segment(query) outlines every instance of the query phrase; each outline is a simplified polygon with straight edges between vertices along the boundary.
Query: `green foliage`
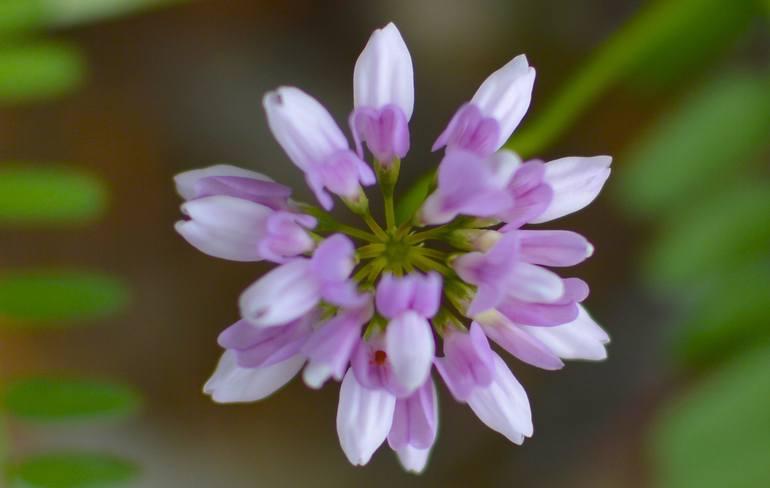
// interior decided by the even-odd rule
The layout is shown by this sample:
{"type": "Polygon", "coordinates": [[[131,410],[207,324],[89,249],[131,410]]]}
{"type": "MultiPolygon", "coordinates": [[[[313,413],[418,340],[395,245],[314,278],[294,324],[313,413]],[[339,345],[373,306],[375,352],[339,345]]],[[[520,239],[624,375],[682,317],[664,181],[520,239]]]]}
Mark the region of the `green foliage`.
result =
{"type": "Polygon", "coordinates": [[[703,381],[663,415],[653,431],[651,445],[657,470],[657,486],[664,488],[752,488],[770,486],[770,371],[770,347],[766,346],[739,356],[729,365],[703,381]]]}
{"type": "Polygon", "coordinates": [[[84,61],[78,50],[66,44],[47,42],[39,42],[30,44],[6,45],[0,48],[0,105],[20,103],[48,99],[67,93],[79,85],[83,80],[85,69],[84,61]]]}
{"type": "Polygon", "coordinates": [[[619,173],[616,188],[618,194],[629,209],[636,214],[657,217],[674,207],[685,206],[696,196],[708,195],[720,189],[725,183],[743,172],[761,148],[767,144],[770,136],[770,77],[745,74],[733,74],[710,83],[685,101],[681,106],[666,116],[638,141],[624,160],[624,169],[619,173]]]}
{"type": "Polygon", "coordinates": [[[108,455],[96,453],[72,452],[58,452],[34,456],[23,461],[17,465],[12,467],[9,473],[10,479],[15,483],[14,488],[97,488],[101,487],[123,485],[135,479],[139,473],[137,466],[128,461],[108,455]]]}
{"type": "Polygon", "coordinates": [[[404,222],[415,214],[428,195],[432,185],[434,184],[435,172],[430,172],[419,179],[402,195],[398,199],[395,210],[396,221],[400,224],[404,222]]]}
{"type": "Polygon", "coordinates": [[[676,286],[687,286],[708,278],[737,268],[747,263],[755,262],[767,254],[770,243],[770,186],[760,182],[742,182],[705,201],[697,201],[681,212],[668,216],[667,224],[653,244],[646,262],[645,271],[650,282],[671,287],[676,286]]]}
{"type": "Polygon", "coordinates": [[[19,163],[0,164],[0,226],[31,225],[69,225],[89,222],[101,216],[106,207],[107,192],[101,181],[87,173],[59,165],[23,165],[19,163]]]}
{"type": "Polygon", "coordinates": [[[527,156],[537,154],[570,127],[573,122],[613,84],[637,72],[641,63],[646,71],[668,70],[664,76],[673,77],[683,73],[688,75],[692,67],[686,60],[712,59],[714,47],[743,30],[758,10],[755,0],[734,0],[727,9],[722,0],[670,0],[654,2],[637,15],[612,37],[564,86],[541,111],[508,141],[507,147],[527,156]]]}
{"type": "Polygon", "coordinates": [[[54,324],[58,326],[71,321],[82,321],[115,313],[127,303],[128,293],[126,287],[118,280],[109,276],[90,272],[61,270],[27,270],[4,273],[0,273],[0,325],[16,327],[33,327],[54,324]]]}
{"type": "Polygon", "coordinates": [[[10,34],[14,34],[38,28],[42,25],[45,15],[45,10],[41,1],[37,0],[2,0],[0,3],[0,37],[10,34]]]}
{"type": "Polygon", "coordinates": [[[82,420],[97,417],[114,417],[127,415],[135,411],[140,402],[138,394],[131,388],[124,385],[106,381],[77,378],[53,378],[41,377],[18,380],[7,386],[3,400],[4,407],[10,414],[28,421],[47,422],[82,420]]]}
{"type": "Polygon", "coordinates": [[[733,271],[712,277],[699,293],[697,299],[685,320],[675,331],[677,355],[692,365],[703,365],[732,357],[738,352],[760,342],[770,342],[770,262],[750,264],[733,271]]]}

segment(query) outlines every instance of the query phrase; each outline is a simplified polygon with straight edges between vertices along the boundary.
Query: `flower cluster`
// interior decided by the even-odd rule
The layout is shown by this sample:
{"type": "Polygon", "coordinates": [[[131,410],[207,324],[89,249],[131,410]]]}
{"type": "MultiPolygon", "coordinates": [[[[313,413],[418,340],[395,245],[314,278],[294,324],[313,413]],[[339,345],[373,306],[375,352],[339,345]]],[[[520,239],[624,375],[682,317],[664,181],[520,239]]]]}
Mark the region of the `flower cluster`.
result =
{"type": "Polygon", "coordinates": [[[608,337],[581,305],[588,295],[588,285],[576,277],[563,278],[548,268],[572,266],[588,258],[594,250],[586,239],[571,231],[523,229],[523,225],[545,223],[583,208],[596,197],[609,175],[611,157],[569,157],[548,162],[523,160],[502,147],[524,116],[530,102],[535,72],[521,54],[483,81],[475,95],[456,112],[432,149],[444,152],[430,194],[413,216],[397,223],[394,210],[394,192],[402,159],[410,148],[408,125],[414,106],[413,70],[410,54],[397,28],[392,23],[373,33],[354,69],[354,109],[349,118],[354,148],[323,106],[298,88],[281,87],[263,97],[269,128],[292,162],[301,170],[323,209],[291,200],[290,189],[259,173],[225,165],[185,172],[175,177],[185,217],[175,228],[191,244],[210,256],[239,261],[269,261],[278,265],[246,289],[240,297],[240,320],[223,331],[218,342],[226,350],[204,390],[218,403],[256,401],[273,393],[301,371],[305,384],[318,389],[330,379],[341,381],[337,426],[340,443],[351,464],[364,465],[386,439],[407,471],[422,472],[437,434],[437,390],[432,373],[434,367],[456,401],[466,403],[482,422],[518,445],[534,433],[527,395],[503,359],[491,347],[490,340],[521,361],[548,370],[561,369],[564,359],[603,360],[608,337]],[[333,206],[334,194],[366,224],[366,230],[336,222],[328,212],[333,206]],[[384,199],[384,226],[372,216],[363,187],[378,183],[384,199]],[[365,160],[365,147],[374,158],[371,167],[365,160]]]}

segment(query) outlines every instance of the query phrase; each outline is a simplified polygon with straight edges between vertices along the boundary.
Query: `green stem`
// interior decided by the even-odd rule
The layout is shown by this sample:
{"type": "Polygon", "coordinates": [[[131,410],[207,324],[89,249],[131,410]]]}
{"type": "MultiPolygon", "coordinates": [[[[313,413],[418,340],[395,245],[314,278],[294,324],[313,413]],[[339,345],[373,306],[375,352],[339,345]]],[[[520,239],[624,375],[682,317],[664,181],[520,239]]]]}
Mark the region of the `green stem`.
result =
{"type": "Polygon", "coordinates": [[[434,260],[426,256],[419,254],[414,254],[410,256],[411,261],[416,267],[424,272],[433,271],[437,271],[447,277],[455,276],[453,270],[445,265],[434,260]]]}
{"type": "Polygon", "coordinates": [[[375,161],[374,166],[383,196],[386,227],[387,231],[393,231],[396,227],[396,223],[394,199],[395,186],[398,180],[400,169],[400,159],[394,158],[389,166],[384,166],[381,162],[375,161]]]}
{"type": "Polygon", "coordinates": [[[417,247],[412,249],[412,252],[428,257],[440,260],[442,262],[447,262],[448,256],[449,258],[449,253],[433,249],[427,248],[417,247]]]}
{"type": "Polygon", "coordinates": [[[378,239],[382,241],[388,241],[388,235],[376,221],[372,216],[367,206],[366,211],[359,214],[359,215],[364,221],[378,239]]]}
{"type": "Polygon", "coordinates": [[[406,239],[407,244],[416,244],[427,240],[440,238],[455,228],[454,223],[449,223],[436,227],[432,228],[428,230],[416,233],[406,239]]]}
{"type": "Polygon", "coordinates": [[[357,250],[356,254],[359,259],[369,259],[377,257],[381,255],[385,250],[385,245],[380,243],[373,243],[361,247],[357,250]]]}
{"type": "Polygon", "coordinates": [[[318,208],[308,204],[300,203],[297,206],[299,210],[316,218],[319,222],[319,227],[332,232],[339,232],[364,241],[371,242],[379,242],[380,240],[374,235],[357,228],[338,222],[328,213],[318,208]]]}

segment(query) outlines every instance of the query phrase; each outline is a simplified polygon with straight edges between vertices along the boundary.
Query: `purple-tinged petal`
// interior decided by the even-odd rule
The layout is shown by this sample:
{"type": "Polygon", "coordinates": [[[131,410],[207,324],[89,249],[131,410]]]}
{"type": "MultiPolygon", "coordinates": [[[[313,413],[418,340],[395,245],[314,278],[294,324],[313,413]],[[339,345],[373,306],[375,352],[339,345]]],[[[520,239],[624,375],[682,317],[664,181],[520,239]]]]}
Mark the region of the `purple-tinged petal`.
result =
{"type": "Polygon", "coordinates": [[[407,311],[390,321],[387,327],[385,336],[386,352],[390,361],[393,372],[398,381],[409,391],[413,391],[424,383],[429,375],[435,352],[435,343],[431,327],[426,319],[414,311],[407,311]]]}
{"type": "Polygon", "coordinates": [[[408,445],[396,451],[398,458],[403,468],[408,472],[416,474],[419,474],[423,472],[427,464],[430,455],[431,449],[418,449],[408,445]]]}
{"type": "Polygon", "coordinates": [[[308,364],[303,373],[303,378],[308,386],[315,388],[319,388],[331,377],[337,380],[341,380],[347,368],[354,350],[360,339],[361,329],[364,323],[370,319],[373,313],[373,308],[369,299],[369,303],[358,309],[344,311],[320,326],[311,336],[303,347],[303,352],[308,358],[308,364]]]}
{"type": "Polygon", "coordinates": [[[519,55],[489,76],[481,85],[473,97],[470,103],[478,107],[483,115],[494,119],[501,125],[496,149],[502,146],[508,139],[523,118],[529,107],[535,78],[535,69],[529,66],[527,59],[524,55],[519,55]]]}
{"type": "Polygon", "coordinates": [[[331,208],[333,203],[326,190],[350,199],[356,199],[360,191],[359,181],[366,185],[375,183],[374,174],[368,166],[349,149],[347,140],[326,109],[314,99],[297,88],[289,87],[282,87],[265,95],[263,103],[272,133],[294,164],[305,172],[307,182],[321,203],[327,210],[331,208]]]}
{"type": "Polygon", "coordinates": [[[425,318],[432,318],[436,313],[440,304],[442,287],[442,280],[439,274],[432,272],[425,275],[414,272],[402,277],[395,277],[389,273],[384,274],[377,286],[376,296],[377,310],[385,317],[391,319],[396,318],[406,311],[413,311],[425,318]]]}
{"type": "Polygon", "coordinates": [[[252,180],[256,183],[261,182],[266,182],[271,183],[274,181],[266,175],[231,165],[223,164],[219,164],[204,168],[186,171],[175,175],[174,179],[177,191],[185,200],[189,200],[201,197],[200,190],[202,189],[197,185],[201,180],[213,177],[238,177],[252,180]]]}
{"type": "Polygon", "coordinates": [[[530,222],[539,223],[547,222],[574,212],[581,209],[591,203],[599,193],[610,174],[610,166],[613,159],[609,156],[597,156],[593,157],[566,157],[546,163],[545,180],[552,188],[554,193],[553,200],[544,212],[530,222]]]}
{"type": "Polygon", "coordinates": [[[521,230],[517,232],[520,244],[520,255],[522,259],[533,264],[558,267],[563,266],[572,266],[580,263],[592,255],[594,247],[581,235],[571,231],[549,230],[521,230]]]}
{"type": "Polygon", "coordinates": [[[436,389],[432,379],[429,379],[408,397],[397,399],[394,412],[392,425],[387,438],[390,447],[397,451],[407,446],[411,446],[420,449],[429,449],[433,444],[436,438],[438,423],[438,401],[436,389]]]}
{"type": "Polygon", "coordinates": [[[355,265],[354,260],[354,255],[355,249],[352,241],[348,238],[341,234],[333,234],[319,244],[311,259],[311,272],[319,282],[328,283],[336,283],[341,282],[347,279],[355,265]]]}
{"type": "Polygon", "coordinates": [[[475,388],[486,387],[492,382],[495,368],[493,358],[493,354],[488,341],[479,324],[473,322],[467,334],[457,331],[448,332],[444,340],[444,357],[435,359],[435,365],[450,391],[457,401],[465,402],[475,388]]]}
{"type": "Polygon", "coordinates": [[[255,326],[266,327],[282,325],[294,320],[304,315],[316,306],[320,299],[321,285],[312,277],[310,260],[297,258],[270,271],[246,289],[240,296],[239,303],[242,317],[255,326]]]}
{"type": "Polygon", "coordinates": [[[353,80],[354,90],[354,104],[355,108],[364,107],[379,109],[387,105],[393,104],[399,107],[403,113],[407,121],[411,118],[414,104],[414,81],[412,61],[407,47],[398,29],[392,22],[381,29],[375,30],[355,64],[353,80]]]}
{"type": "Polygon", "coordinates": [[[233,350],[238,366],[249,368],[268,366],[285,360],[299,353],[312,332],[312,327],[318,318],[318,313],[311,313],[284,326],[264,328],[255,327],[242,319],[222,332],[218,339],[220,346],[233,350]]]}
{"type": "Polygon", "coordinates": [[[281,87],[265,95],[263,102],[270,128],[274,136],[290,158],[301,170],[305,171],[323,162],[328,158],[341,150],[349,149],[348,141],[327,110],[315,99],[299,89],[292,87],[281,87]]]}
{"type": "Polygon", "coordinates": [[[340,396],[336,420],[337,430],[341,447],[352,465],[366,465],[373,454],[385,440],[392,424],[396,398],[386,390],[365,388],[357,382],[355,375],[349,370],[343,380],[340,390],[340,396]]]}
{"type": "Polygon", "coordinates": [[[408,153],[410,145],[410,138],[407,118],[399,107],[391,104],[383,107],[379,110],[367,107],[356,108],[350,115],[349,123],[354,140],[358,157],[364,159],[363,142],[365,142],[371,153],[385,166],[389,166],[394,158],[402,158],[408,153]]]}
{"type": "Polygon", "coordinates": [[[399,279],[390,273],[384,273],[379,282],[376,291],[376,301],[377,309],[381,315],[389,319],[394,318],[409,309],[415,291],[416,281],[411,275],[399,279]]]}
{"type": "Polygon", "coordinates": [[[557,326],[571,322],[578,317],[578,303],[586,299],[589,292],[588,285],[583,281],[577,278],[568,278],[563,280],[564,292],[558,300],[548,303],[526,302],[509,297],[497,306],[497,310],[515,323],[521,325],[550,326],[557,326]]]}
{"type": "Polygon", "coordinates": [[[512,203],[511,197],[506,187],[521,161],[513,152],[502,151],[484,159],[466,151],[456,150],[446,154],[439,167],[437,190],[425,201],[419,216],[424,223],[439,224],[447,222],[459,214],[487,217],[493,216],[511,207],[512,203]]]}
{"type": "Polygon", "coordinates": [[[291,189],[285,186],[274,182],[259,180],[252,178],[236,176],[213,176],[199,179],[196,186],[198,198],[219,195],[225,195],[247,200],[264,205],[275,210],[284,210],[288,208],[288,199],[291,194],[291,189]]]}
{"type": "Polygon", "coordinates": [[[499,432],[515,444],[522,444],[526,437],[531,437],[533,433],[530,405],[525,391],[498,354],[494,354],[495,372],[494,380],[488,387],[475,389],[468,400],[468,404],[481,421],[494,431],[499,432]]]}
{"type": "Polygon", "coordinates": [[[384,334],[378,334],[366,340],[360,340],[353,353],[351,360],[351,367],[359,384],[370,389],[384,389],[398,397],[408,396],[411,392],[401,384],[395,376],[386,350],[384,334]]]}
{"type": "Polygon", "coordinates": [[[270,215],[265,222],[265,237],[259,241],[259,252],[261,256],[268,260],[278,263],[284,263],[289,258],[300,255],[313,249],[315,243],[306,230],[315,226],[315,219],[307,215],[278,211],[270,215]]]}
{"type": "Polygon", "coordinates": [[[508,352],[520,360],[537,367],[548,370],[561,369],[565,364],[545,345],[522,328],[513,323],[496,311],[490,311],[477,318],[487,336],[508,352]]]}
{"type": "Polygon", "coordinates": [[[255,368],[244,368],[237,365],[233,351],[227,351],[222,355],[216,370],[204,387],[203,392],[211,396],[216,403],[229,403],[248,402],[260,400],[272,394],[292,379],[301,368],[305,360],[304,356],[298,355],[272,365],[255,368]]]}
{"type": "Polygon", "coordinates": [[[573,322],[555,327],[540,327],[522,326],[526,331],[548,347],[553,353],[564,359],[580,359],[596,361],[606,359],[607,355],[605,346],[609,341],[609,337],[606,333],[590,316],[583,307],[579,306],[579,315],[573,322]]]}
{"type": "Polygon", "coordinates": [[[428,318],[432,318],[438,311],[440,305],[442,293],[442,279],[441,275],[435,272],[429,272],[423,276],[417,273],[411,273],[410,276],[415,276],[415,282],[414,291],[409,309],[413,310],[423,317],[428,318]]]}
{"type": "Polygon", "coordinates": [[[484,157],[493,154],[500,146],[500,123],[492,117],[485,117],[477,106],[471,103],[466,103],[454,114],[447,127],[439,136],[431,148],[435,151],[447,145],[448,151],[462,150],[471,152],[479,156],[484,157]]]}
{"type": "Polygon", "coordinates": [[[520,300],[542,303],[549,303],[557,301],[564,294],[564,285],[562,279],[554,273],[546,269],[539,266],[523,262],[518,262],[508,275],[507,291],[508,295],[520,300]]]}
{"type": "Polygon", "coordinates": [[[515,229],[541,215],[551,203],[553,196],[553,189],[544,181],[545,175],[545,165],[539,161],[529,161],[519,167],[508,186],[508,191],[513,200],[513,206],[500,213],[501,218],[508,224],[500,230],[506,231],[515,229]]]}
{"type": "Polygon", "coordinates": [[[266,234],[266,221],[274,211],[265,206],[249,201],[227,196],[212,196],[188,201],[182,205],[182,212],[188,216],[189,220],[176,222],[175,228],[182,237],[199,250],[211,256],[238,261],[258,261],[264,258],[259,251],[259,244],[266,234]]]}

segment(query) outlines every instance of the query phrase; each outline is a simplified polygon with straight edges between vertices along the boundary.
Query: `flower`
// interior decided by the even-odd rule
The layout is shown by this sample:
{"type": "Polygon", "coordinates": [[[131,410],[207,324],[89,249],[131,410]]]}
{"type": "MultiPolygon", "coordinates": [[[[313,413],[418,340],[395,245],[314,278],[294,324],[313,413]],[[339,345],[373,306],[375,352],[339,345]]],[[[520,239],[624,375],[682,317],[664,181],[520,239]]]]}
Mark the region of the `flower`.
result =
{"type": "Polygon", "coordinates": [[[239,299],[240,319],[220,333],[219,344],[226,350],[203,391],[219,403],[256,401],[273,394],[301,371],[305,384],[317,389],[331,381],[341,382],[336,424],[341,448],[352,465],[365,465],[385,440],[408,472],[424,471],[439,430],[436,377],[441,378],[455,400],[466,405],[485,425],[519,445],[534,432],[528,396],[509,366],[490,346],[490,339],[516,359],[546,370],[559,370],[567,359],[604,360],[609,337],[583,307],[589,293],[588,285],[577,277],[565,277],[553,270],[575,265],[593,255],[593,246],[577,232],[523,227],[550,221],[583,208],[595,199],[610,174],[610,156],[525,161],[503,146],[523,118],[530,102],[535,72],[522,54],[485,79],[473,97],[456,112],[432,149],[445,148],[432,191],[412,218],[397,223],[394,211],[394,189],[410,143],[408,126],[414,107],[412,58],[396,26],[391,23],[373,33],[354,67],[353,109],[348,120],[355,150],[322,104],[295,87],[281,87],[265,95],[264,105],[270,130],[293,164],[300,168],[323,209],[290,199],[291,190],[262,174],[223,164],[183,173],[175,177],[185,219],[175,225],[182,238],[208,255],[238,261],[267,261],[277,265],[244,290],[239,299]],[[333,207],[334,194],[365,223],[366,229],[339,223],[327,211],[333,207]],[[372,215],[364,188],[378,182],[384,197],[384,225],[372,215]],[[365,147],[374,159],[372,166],[365,162],[365,147]]]}

